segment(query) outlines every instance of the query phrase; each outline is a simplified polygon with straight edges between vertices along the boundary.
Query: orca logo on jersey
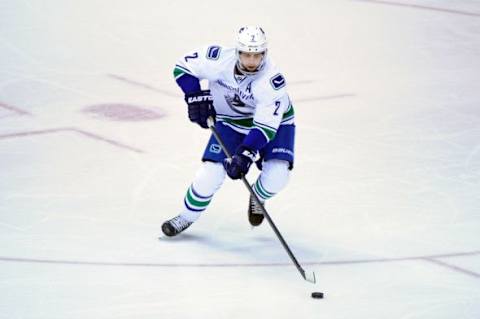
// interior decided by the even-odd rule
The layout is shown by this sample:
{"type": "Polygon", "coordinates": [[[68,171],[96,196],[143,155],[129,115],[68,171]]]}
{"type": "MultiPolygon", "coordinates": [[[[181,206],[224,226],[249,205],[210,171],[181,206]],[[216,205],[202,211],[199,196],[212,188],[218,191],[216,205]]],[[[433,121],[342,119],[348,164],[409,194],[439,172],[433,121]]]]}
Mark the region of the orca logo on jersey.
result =
{"type": "Polygon", "coordinates": [[[237,113],[244,115],[252,115],[254,107],[243,102],[238,94],[236,94],[232,97],[227,95],[224,96],[228,106],[230,107],[230,109],[237,113]]]}
{"type": "Polygon", "coordinates": [[[231,105],[235,107],[245,107],[245,103],[241,101],[240,97],[236,94],[235,95],[231,101],[231,105]]]}
{"type": "Polygon", "coordinates": [[[279,90],[280,88],[285,87],[286,83],[286,82],[283,76],[280,73],[274,76],[270,79],[270,82],[275,90],[279,90]]]}
{"type": "Polygon", "coordinates": [[[194,103],[202,102],[207,101],[213,101],[213,97],[210,95],[202,95],[200,96],[194,96],[188,97],[187,103],[189,104],[194,103]]]}

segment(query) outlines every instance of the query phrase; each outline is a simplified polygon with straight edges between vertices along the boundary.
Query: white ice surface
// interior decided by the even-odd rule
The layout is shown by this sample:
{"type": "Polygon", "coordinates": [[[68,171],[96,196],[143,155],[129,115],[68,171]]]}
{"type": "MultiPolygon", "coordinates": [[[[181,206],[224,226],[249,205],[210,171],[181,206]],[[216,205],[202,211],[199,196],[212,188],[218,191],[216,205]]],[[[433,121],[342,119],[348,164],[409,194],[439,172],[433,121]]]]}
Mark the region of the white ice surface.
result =
{"type": "Polygon", "coordinates": [[[0,319],[108,318],[423,318],[480,318],[480,1],[251,1],[116,1],[4,0],[0,2],[0,319]],[[227,180],[203,217],[179,238],[157,240],[162,222],[178,213],[209,134],[188,122],[182,97],[172,78],[172,66],[180,55],[205,43],[233,44],[233,32],[244,24],[262,24],[270,40],[270,54],[284,71],[296,112],[297,131],[295,168],[288,188],[268,203],[267,209],[305,269],[316,273],[318,282],[315,286],[302,280],[267,224],[251,231],[246,219],[247,192],[241,183],[227,180]],[[118,112],[125,120],[116,120],[86,111],[89,107],[107,104],[133,106],[159,116],[143,120],[118,112]],[[323,301],[309,298],[312,291],[325,292],[323,301]]]}

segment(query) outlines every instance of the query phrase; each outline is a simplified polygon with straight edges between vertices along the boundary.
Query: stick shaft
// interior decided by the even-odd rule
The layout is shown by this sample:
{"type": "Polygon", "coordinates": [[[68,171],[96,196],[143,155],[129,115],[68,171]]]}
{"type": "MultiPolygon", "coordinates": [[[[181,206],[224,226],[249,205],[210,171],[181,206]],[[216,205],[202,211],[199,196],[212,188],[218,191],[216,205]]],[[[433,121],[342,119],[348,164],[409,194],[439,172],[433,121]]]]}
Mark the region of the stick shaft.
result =
{"type": "MultiPolygon", "coordinates": [[[[250,184],[244,175],[241,178],[243,183],[260,208],[264,216],[279,240],[295,266],[301,275],[305,280],[308,280],[306,276],[305,271],[301,266],[278,229],[267,211],[255,192],[253,190],[250,184]]],[[[225,145],[222,139],[219,135],[212,121],[209,123],[209,127],[212,133],[220,145],[227,157],[231,159],[231,154],[225,145]]]]}

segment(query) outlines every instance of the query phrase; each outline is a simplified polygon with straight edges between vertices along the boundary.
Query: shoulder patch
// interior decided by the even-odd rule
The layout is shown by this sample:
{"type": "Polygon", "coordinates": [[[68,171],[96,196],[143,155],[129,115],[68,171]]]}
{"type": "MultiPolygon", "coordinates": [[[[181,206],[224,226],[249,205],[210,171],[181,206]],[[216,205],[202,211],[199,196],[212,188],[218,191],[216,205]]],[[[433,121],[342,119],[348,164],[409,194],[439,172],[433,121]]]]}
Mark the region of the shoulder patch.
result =
{"type": "Polygon", "coordinates": [[[279,73],[280,74],[277,74],[270,79],[270,82],[274,89],[277,90],[281,89],[281,88],[285,87],[286,83],[286,82],[283,76],[279,73]]]}
{"type": "Polygon", "coordinates": [[[220,56],[221,48],[220,46],[211,46],[207,48],[206,58],[209,59],[214,60],[218,60],[219,56],[220,56]]]}

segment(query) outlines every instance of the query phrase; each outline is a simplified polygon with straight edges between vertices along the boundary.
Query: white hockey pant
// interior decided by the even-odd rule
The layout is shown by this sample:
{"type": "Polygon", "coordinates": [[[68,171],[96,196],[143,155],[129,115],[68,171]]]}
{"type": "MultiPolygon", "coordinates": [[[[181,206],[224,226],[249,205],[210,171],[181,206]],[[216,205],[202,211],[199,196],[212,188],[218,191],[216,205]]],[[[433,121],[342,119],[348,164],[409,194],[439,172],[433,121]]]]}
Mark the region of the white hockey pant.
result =
{"type": "MultiPolygon", "coordinates": [[[[184,199],[184,208],[181,214],[184,218],[192,222],[199,218],[202,212],[207,208],[215,193],[222,185],[226,175],[222,163],[204,162],[197,172],[193,182],[189,188],[184,199]]],[[[285,161],[273,159],[263,163],[263,169],[257,180],[253,185],[253,189],[259,198],[263,201],[271,198],[285,187],[289,179],[290,170],[288,169],[289,163],[285,161]]]]}

